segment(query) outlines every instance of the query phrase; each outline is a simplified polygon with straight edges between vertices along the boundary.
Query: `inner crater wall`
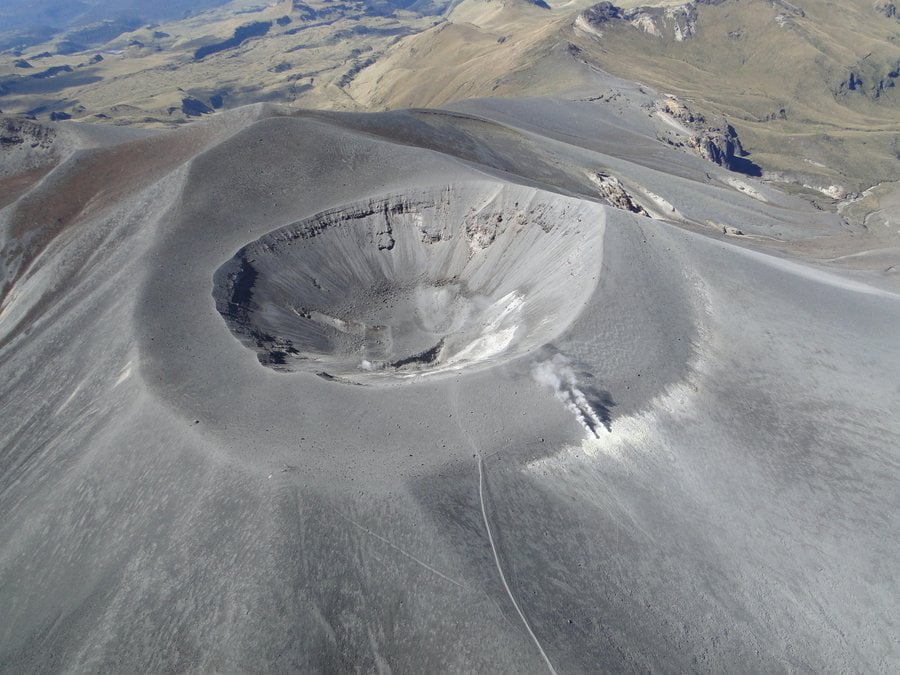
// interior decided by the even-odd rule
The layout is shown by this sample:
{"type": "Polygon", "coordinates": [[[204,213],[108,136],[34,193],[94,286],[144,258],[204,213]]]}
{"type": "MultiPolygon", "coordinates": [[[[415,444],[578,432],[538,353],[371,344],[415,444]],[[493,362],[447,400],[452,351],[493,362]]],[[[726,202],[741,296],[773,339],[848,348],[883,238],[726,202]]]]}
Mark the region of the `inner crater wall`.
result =
{"type": "Polygon", "coordinates": [[[600,273],[605,215],[601,206],[530,188],[494,183],[479,183],[448,186],[409,194],[392,194],[336,208],[272,231],[241,249],[215,272],[213,292],[217,308],[235,337],[256,353],[262,365],[283,371],[310,371],[337,382],[369,383],[395,381],[486,367],[519,356],[552,340],[574,320],[594,291],[600,273]]]}

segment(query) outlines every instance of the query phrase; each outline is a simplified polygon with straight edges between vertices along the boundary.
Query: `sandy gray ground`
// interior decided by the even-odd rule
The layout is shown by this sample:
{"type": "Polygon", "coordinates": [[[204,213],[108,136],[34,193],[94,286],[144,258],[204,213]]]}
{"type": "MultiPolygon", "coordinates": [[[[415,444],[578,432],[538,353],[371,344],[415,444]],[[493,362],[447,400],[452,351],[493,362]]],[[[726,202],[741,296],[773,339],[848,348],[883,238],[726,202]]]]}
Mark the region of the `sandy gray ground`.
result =
{"type": "MultiPolygon", "coordinates": [[[[633,91],[632,109],[569,101],[469,102],[453,112],[283,116],[263,105],[225,114],[173,134],[80,151],[2,213],[6,276],[27,246],[14,243],[54,221],[54,192],[81,189],[79,209],[19,275],[0,312],[0,671],[295,670],[580,672],[602,670],[889,671],[898,664],[898,449],[900,445],[900,300],[877,276],[850,276],[758,252],[753,236],[825,236],[841,231],[840,219],[752,181],[756,198],[728,183],[734,175],[660,144],[633,91]],[[484,208],[477,195],[527,193],[557,218],[548,229],[567,227],[561,203],[579,204],[582,229],[603,237],[573,272],[586,300],[550,317],[545,338],[514,354],[436,375],[350,385],[325,379],[309,368],[279,373],[235,337],[216,305],[214,275],[246,245],[322,212],[399,195],[441,194],[458,194],[449,227],[465,237],[455,218],[484,208]],[[671,215],[670,223],[596,204],[588,172],[602,168],[671,215]],[[84,167],[111,166],[109,178],[84,188],[84,167]],[[722,223],[741,228],[747,238],[721,236],[722,223]]],[[[512,279],[569,284],[541,255],[534,220],[522,225],[542,265],[517,254],[512,279]]],[[[313,239],[327,265],[339,265],[349,245],[313,239]]],[[[369,264],[396,249],[360,256],[369,264]]]]}

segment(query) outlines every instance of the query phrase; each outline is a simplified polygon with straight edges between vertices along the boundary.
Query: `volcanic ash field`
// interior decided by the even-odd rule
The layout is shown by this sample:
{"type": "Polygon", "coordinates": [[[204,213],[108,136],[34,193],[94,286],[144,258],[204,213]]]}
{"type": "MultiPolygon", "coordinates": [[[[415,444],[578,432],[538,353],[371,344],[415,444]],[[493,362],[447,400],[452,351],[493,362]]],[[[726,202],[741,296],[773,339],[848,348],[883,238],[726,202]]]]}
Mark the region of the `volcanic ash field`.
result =
{"type": "Polygon", "coordinates": [[[542,100],[467,102],[455,110],[357,114],[292,113],[264,105],[238,109],[164,134],[61,124],[38,145],[6,154],[4,169],[18,187],[2,211],[2,298],[0,321],[0,671],[300,670],[575,672],[603,670],[887,670],[897,663],[897,585],[887,561],[899,559],[898,498],[900,299],[886,281],[771,254],[766,241],[802,242],[842,233],[840,217],[657,141],[656,118],[639,113],[645,91],[634,88],[615,103],[542,100]]]}

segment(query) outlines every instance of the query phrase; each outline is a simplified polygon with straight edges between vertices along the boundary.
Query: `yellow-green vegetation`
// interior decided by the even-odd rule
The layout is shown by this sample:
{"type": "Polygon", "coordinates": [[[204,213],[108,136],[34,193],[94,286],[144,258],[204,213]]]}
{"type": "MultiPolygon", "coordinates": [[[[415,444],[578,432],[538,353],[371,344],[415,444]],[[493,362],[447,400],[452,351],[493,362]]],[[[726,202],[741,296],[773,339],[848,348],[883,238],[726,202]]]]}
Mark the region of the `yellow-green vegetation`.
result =
{"type": "Polygon", "coordinates": [[[900,89],[892,85],[900,65],[900,21],[878,10],[872,0],[805,0],[795,12],[768,0],[726,0],[717,6],[697,6],[696,35],[685,41],[649,35],[628,24],[612,27],[600,37],[572,30],[572,41],[582,47],[592,62],[613,73],[645,82],[705,108],[726,114],[756,161],[770,170],[804,174],[859,186],[899,177],[898,140],[900,133],[900,89]]]}
{"type": "MultiPolygon", "coordinates": [[[[804,0],[796,5],[778,0],[721,0],[720,4],[652,3],[655,7],[687,7],[694,15],[692,36],[675,35],[672,20],[644,18],[637,16],[609,21],[592,31],[575,26],[578,15],[595,3],[580,1],[555,3],[552,12],[513,2],[466,0],[449,15],[449,23],[405,39],[354,82],[349,91],[366,108],[438,105],[463,97],[558,93],[590,85],[589,65],[651,86],[662,92],[674,94],[699,111],[724,114],[737,130],[745,146],[773,178],[784,177],[824,191],[836,185],[835,195],[899,177],[898,140],[900,133],[900,87],[892,86],[900,68],[900,22],[870,0],[804,0]]],[[[623,11],[648,4],[624,0],[616,5],[623,11]]]]}
{"type": "Polygon", "coordinates": [[[272,101],[300,107],[357,110],[439,106],[461,98],[560,94],[591,91],[597,68],[676,96],[697,112],[723,114],[767,176],[840,197],[877,183],[900,180],[900,85],[900,21],[881,0],[648,0],[620,0],[601,12],[615,17],[591,23],[578,16],[596,4],[591,0],[554,1],[549,10],[523,0],[461,0],[444,16],[419,16],[409,11],[388,15],[366,12],[367,3],[281,0],[264,6],[248,0],[235,0],[216,9],[178,21],[138,29],[83,53],[58,55],[56,41],[0,57],[0,107],[7,113],[37,112],[39,120],[54,112],[89,121],[103,120],[151,126],[178,123],[195,114],[260,101],[272,101]],[[272,25],[265,33],[199,59],[196,51],[229,40],[243,26],[266,22],[272,25]],[[36,81],[32,76],[41,71],[70,68],[36,81]],[[34,67],[27,70],[15,64],[22,57],[34,67]],[[56,55],[32,59],[46,50],[56,55]]]}
{"type": "Polygon", "coordinates": [[[343,90],[359,69],[375,60],[402,36],[426,29],[439,19],[402,12],[392,17],[365,13],[365,3],[345,3],[339,8],[323,0],[294,3],[289,0],[266,4],[244,0],[235,1],[186,19],[142,27],[81,53],[58,54],[58,40],[31,47],[20,55],[9,52],[0,58],[0,107],[7,113],[33,112],[40,120],[55,112],[81,120],[157,126],[183,122],[190,115],[262,101],[270,101],[310,108],[355,109],[359,107],[343,90]],[[270,24],[264,35],[251,36],[235,46],[203,56],[203,50],[230,40],[241,27],[270,24]],[[54,67],[62,70],[43,79],[31,77],[54,67]],[[23,59],[32,67],[24,69],[15,62],[23,59]],[[48,51],[52,56],[33,58],[48,51]]]}

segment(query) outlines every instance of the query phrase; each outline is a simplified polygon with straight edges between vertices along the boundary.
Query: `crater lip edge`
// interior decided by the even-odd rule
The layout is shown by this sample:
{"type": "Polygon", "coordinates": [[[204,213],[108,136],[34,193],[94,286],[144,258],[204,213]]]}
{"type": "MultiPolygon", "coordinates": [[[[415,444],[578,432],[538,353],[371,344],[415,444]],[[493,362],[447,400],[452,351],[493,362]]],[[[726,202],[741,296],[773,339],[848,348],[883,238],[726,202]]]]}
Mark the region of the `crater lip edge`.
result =
{"type": "Polygon", "coordinates": [[[229,330],[246,347],[255,351],[261,365],[279,372],[311,372],[332,383],[373,385],[408,382],[492,367],[520,356],[555,339],[579,314],[596,288],[597,268],[602,257],[603,210],[594,203],[522,186],[484,182],[393,195],[346,204],[271,231],[240,249],[214,272],[213,294],[217,309],[229,330]]]}

